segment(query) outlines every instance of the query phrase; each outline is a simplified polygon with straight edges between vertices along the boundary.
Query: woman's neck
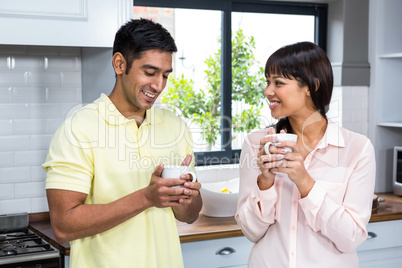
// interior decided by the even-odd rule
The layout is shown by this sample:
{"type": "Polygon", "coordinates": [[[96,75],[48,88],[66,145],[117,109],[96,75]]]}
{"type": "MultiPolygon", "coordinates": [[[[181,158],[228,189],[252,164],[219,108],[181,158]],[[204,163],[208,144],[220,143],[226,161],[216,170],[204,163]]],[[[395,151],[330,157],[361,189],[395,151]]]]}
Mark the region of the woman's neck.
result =
{"type": "Polygon", "coordinates": [[[289,118],[289,121],[293,130],[293,133],[298,135],[298,141],[299,147],[304,157],[305,157],[313,150],[324,135],[327,127],[327,120],[317,111],[304,118],[289,118]]]}

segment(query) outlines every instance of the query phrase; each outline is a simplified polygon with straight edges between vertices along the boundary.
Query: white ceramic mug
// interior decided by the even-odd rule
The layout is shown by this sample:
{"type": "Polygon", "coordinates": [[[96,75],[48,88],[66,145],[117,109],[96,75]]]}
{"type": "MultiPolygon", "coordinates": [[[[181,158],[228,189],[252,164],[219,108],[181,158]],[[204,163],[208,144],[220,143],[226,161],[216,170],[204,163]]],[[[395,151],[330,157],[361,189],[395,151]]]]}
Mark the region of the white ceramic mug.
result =
{"type": "MultiPolygon", "coordinates": [[[[278,134],[272,134],[264,136],[266,137],[274,137],[276,136],[278,141],[276,142],[285,141],[292,141],[296,142],[297,140],[297,136],[296,134],[280,133],[278,134]]],[[[275,146],[277,144],[274,142],[267,142],[264,146],[264,150],[268,156],[270,154],[269,150],[269,146],[271,145],[275,146]]],[[[289,147],[284,147],[282,148],[288,152],[292,152],[292,149],[289,147]]],[[[272,172],[276,174],[281,174],[281,172],[272,172]]]]}
{"type": "MultiPolygon", "coordinates": [[[[264,136],[266,137],[274,137],[276,136],[278,140],[278,142],[285,141],[292,141],[296,142],[297,140],[297,136],[296,134],[280,133],[278,134],[272,134],[264,136]]],[[[269,150],[269,146],[274,145],[275,147],[275,142],[267,142],[264,146],[264,150],[267,155],[271,154],[270,153],[269,150]]],[[[288,152],[292,152],[292,149],[289,147],[284,147],[282,148],[288,152]]]]}
{"type": "MultiPolygon", "coordinates": [[[[162,178],[180,178],[181,175],[188,174],[192,175],[192,180],[193,182],[196,178],[196,174],[193,172],[192,172],[190,167],[189,166],[171,165],[165,165],[161,175],[162,178]]],[[[177,186],[172,186],[175,187],[184,187],[181,185],[177,186]]]]}

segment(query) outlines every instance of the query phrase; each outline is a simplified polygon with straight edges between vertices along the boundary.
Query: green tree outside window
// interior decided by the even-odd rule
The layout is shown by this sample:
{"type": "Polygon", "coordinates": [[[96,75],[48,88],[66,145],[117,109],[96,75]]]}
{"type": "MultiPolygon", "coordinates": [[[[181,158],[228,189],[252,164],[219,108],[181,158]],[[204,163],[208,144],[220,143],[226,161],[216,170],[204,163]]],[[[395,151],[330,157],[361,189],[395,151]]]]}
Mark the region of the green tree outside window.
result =
{"type": "MultiPolygon", "coordinates": [[[[217,140],[221,132],[220,128],[221,116],[221,49],[205,60],[207,67],[205,71],[206,77],[206,89],[194,90],[194,80],[185,78],[184,74],[178,77],[171,75],[169,79],[170,82],[166,92],[162,98],[162,102],[173,108],[174,111],[180,110],[180,115],[196,123],[200,128],[202,138],[209,144],[209,151],[217,140]]],[[[232,41],[232,101],[239,102],[244,101],[250,108],[242,111],[236,114],[232,114],[232,128],[233,132],[249,132],[254,129],[262,126],[259,119],[261,109],[265,98],[263,94],[265,83],[264,73],[262,67],[256,68],[259,64],[254,57],[255,43],[253,36],[247,38],[240,28],[235,34],[232,41]]]]}

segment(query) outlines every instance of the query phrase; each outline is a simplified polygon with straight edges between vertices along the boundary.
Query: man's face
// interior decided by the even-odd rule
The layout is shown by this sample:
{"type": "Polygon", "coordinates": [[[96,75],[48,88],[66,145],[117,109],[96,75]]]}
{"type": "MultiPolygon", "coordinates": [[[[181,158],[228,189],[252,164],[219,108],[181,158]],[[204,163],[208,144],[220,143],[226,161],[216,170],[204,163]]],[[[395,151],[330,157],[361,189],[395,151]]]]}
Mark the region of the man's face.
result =
{"type": "Polygon", "coordinates": [[[172,72],[172,53],[155,49],[143,51],[141,58],[133,61],[132,66],[128,74],[122,74],[122,82],[123,92],[125,96],[125,102],[126,100],[134,113],[145,113],[146,110],[151,108],[157,98],[161,93],[165,87],[170,73],[172,72]]]}

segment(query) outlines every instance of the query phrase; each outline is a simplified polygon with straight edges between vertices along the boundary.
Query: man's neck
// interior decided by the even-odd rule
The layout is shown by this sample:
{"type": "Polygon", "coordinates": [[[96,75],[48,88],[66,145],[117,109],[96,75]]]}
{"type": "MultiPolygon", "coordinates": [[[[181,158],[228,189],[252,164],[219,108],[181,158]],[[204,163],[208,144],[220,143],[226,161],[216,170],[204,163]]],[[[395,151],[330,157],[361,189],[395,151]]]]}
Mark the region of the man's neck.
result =
{"type": "Polygon", "coordinates": [[[142,110],[136,110],[126,101],[125,100],[125,96],[118,94],[114,89],[109,96],[109,97],[111,101],[115,106],[118,111],[126,118],[130,120],[135,120],[137,124],[138,127],[142,124],[145,119],[146,115],[146,111],[142,110]]]}

